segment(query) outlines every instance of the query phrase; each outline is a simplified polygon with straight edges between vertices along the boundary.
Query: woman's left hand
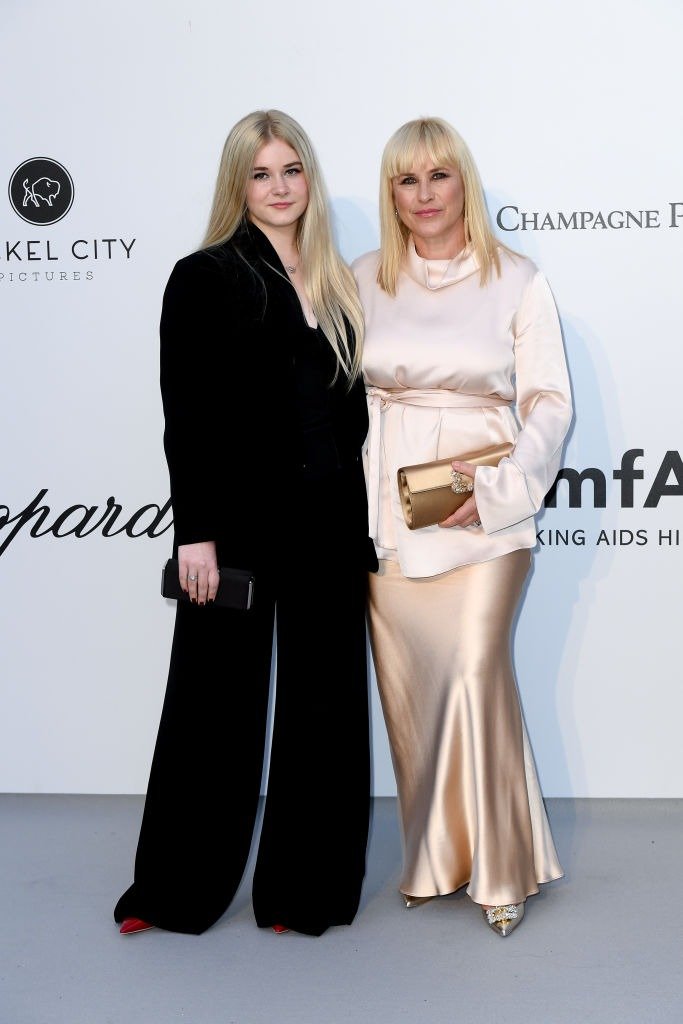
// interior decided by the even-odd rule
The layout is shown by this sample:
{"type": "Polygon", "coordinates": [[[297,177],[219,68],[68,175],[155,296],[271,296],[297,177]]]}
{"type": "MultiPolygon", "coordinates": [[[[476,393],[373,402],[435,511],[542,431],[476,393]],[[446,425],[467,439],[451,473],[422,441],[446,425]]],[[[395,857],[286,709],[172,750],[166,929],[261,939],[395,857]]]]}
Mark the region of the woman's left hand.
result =
{"type": "MultiPolygon", "coordinates": [[[[474,493],[450,516],[438,524],[441,528],[457,527],[481,526],[474,493]]],[[[477,467],[469,463],[453,460],[452,465],[453,469],[474,480],[477,467]]]]}

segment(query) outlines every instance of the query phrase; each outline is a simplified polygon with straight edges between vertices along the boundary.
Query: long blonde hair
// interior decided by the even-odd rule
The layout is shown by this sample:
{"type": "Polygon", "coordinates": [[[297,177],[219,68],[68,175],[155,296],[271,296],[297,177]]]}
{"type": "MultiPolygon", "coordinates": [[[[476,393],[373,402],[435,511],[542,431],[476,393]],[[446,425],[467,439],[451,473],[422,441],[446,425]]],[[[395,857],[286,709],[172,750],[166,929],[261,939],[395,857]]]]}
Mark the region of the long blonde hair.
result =
{"type": "Polygon", "coordinates": [[[247,218],[246,189],[258,149],[273,139],[281,140],[293,148],[300,159],[309,189],[308,204],[297,225],[297,243],[304,271],[304,283],[316,318],[337,358],[337,372],[342,367],[351,384],[360,373],[363,335],[363,315],[353,275],[336,249],[331,228],[328,197],[321,170],[311,142],[302,128],[292,117],[278,110],[255,110],[233,125],[224,144],[204,246],[217,246],[230,239],[247,218]],[[346,316],[355,337],[355,346],[351,346],[344,320],[346,316]]]}
{"type": "Polygon", "coordinates": [[[393,178],[412,170],[427,155],[435,167],[455,167],[461,175],[464,188],[464,219],[465,243],[471,245],[480,267],[480,283],[484,285],[491,275],[493,266],[500,276],[499,249],[507,249],[494,235],[491,227],[482,185],[474,160],[464,140],[446,120],[434,117],[423,117],[405,123],[389,139],[383,151],[380,174],[380,203],[381,254],[377,280],[382,289],[393,296],[396,292],[398,276],[404,261],[410,232],[396,214],[393,192],[393,178]]]}

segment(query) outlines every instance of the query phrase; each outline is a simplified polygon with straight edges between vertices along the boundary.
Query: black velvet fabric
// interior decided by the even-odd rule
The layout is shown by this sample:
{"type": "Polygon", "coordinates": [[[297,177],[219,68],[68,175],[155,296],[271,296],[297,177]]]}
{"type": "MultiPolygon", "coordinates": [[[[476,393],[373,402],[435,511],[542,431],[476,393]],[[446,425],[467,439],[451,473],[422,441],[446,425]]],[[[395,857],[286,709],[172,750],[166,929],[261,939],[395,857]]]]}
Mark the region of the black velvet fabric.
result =
{"type": "Polygon", "coordinates": [[[246,224],[228,244],[190,255],[176,264],[165,290],[161,320],[161,385],[165,419],[164,444],[169,468],[176,544],[216,540],[219,564],[253,569],[256,577],[254,606],[250,612],[178,604],[166,691],[135,860],[134,883],[115,905],[115,921],[134,916],[171,930],[200,934],[225,913],[241,880],[252,841],[263,766],[274,622],[278,624],[276,700],[268,792],[253,885],[254,913],[260,927],[279,923],[315,936],[331,925],[350,923],[356,914],[364,875],[369,816],[370,773],[365,612],[367,572],[378,567],[367,531],[367,506],[360,452],[368,427],[364,385],[358,380],[349,393],[343,373],[331,387],[335,359],[321,331],[307,327],[298,299],[274,250],[259,229],[246,224]]]}

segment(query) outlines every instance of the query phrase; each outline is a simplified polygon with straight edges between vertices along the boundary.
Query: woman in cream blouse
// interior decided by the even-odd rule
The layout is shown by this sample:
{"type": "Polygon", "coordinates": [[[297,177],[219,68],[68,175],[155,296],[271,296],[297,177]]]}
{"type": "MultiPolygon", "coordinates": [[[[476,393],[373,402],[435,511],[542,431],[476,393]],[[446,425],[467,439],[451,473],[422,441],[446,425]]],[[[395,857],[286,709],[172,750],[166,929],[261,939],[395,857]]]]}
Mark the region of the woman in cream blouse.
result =
{"type": "Polygon", "coordinates": [[[371,533],[380,559],[380,573],[370,575],[370,637],[397,781],[404,850],[401,890],[409,907],[464,886],[494,931],[507,936],[522,919],[526,897],[537,892],[539,883],[562,877],[522,716],[510,658],[510,629],[535,546],[535,516],[559,469],[562,446],[571,418],[570,390],[557,311],[546,279],[530,260],[506,249],[492,235],[477,169],[463,140],[446,121],[428,117],[405,123],[386,144],[381,169],[381,250],[363,255],[353,265],[367,322],[363,364],[371,416],[366,461],[371,533]],[[440,524],[410,531],[403,520],[397,485],[398,467],[474,452],[507,441],[515,447],[495,468],[454,461],[454,469],[475,479],[473,493],[455,514],[440,524]]]}

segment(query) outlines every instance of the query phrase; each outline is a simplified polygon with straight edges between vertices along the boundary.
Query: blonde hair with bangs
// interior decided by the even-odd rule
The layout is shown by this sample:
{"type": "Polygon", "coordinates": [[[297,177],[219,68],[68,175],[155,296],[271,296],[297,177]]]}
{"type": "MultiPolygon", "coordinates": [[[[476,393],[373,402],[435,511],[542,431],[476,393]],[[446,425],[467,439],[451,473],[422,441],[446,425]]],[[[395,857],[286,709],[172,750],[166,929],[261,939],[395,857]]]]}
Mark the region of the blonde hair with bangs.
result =
{"type": "Polygon", "coordinates": [[[308,205],[297,225],[297,244],[302,262],[304,284],[317,321],[336,355],[338,371],[342,367],[351,384],[360,373],[363,333],[363,315],[353,275],[336,249],[331,228],[328,197],[319,164],[311,142],[301,126],[290,116],[278,110],[262,110],[250,113],[235,124],[227,136],[222,153],[204,247],[217,246],[229,240],[247,219],[246,190],[258,149],[274,139],[280,139],[295,150],[301,162],[309,190],[308,205]],[[355,345],[352,350],[343,317],[348,319],[355,336],[355,345]]]}
{"type": "Polygon", "coordinates": [[[508,249],[493,235],[480,177],[472,156],[464,140],[446,120],[434,117],[424,117],[407,122],[392,135],[383,151],[380,174],[380,207],[381,251],[377,280],[382,289],[391,295],[395,295],[399,273],[404,262],[410,233],[397,214],[393,194],[393,179],[414,169],[427,156],[435,167],[452,167],[458,170],[462,178],[464,189],[464,227],[466,244],[471,245],[480,267],[480,282],[483,286],[488,280],[494,267],[499,277],[500,271],[499,249],[508,249]]]}

